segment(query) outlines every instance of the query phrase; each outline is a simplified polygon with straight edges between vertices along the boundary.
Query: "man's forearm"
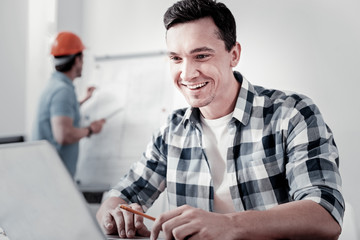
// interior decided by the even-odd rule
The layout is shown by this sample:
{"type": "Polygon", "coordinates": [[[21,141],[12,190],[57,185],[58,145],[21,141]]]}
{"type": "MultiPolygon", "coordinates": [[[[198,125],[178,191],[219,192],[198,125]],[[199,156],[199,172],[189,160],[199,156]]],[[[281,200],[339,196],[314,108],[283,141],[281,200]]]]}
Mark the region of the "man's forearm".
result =
{"type": "Polygon", "coordinates": [[[88,135],[89,131],[87,128],[76,128],[73,126],[73,122],[71,118],[63,116],[58,116],[51,119],[51,123],[53,135],[55,139],[58,143],[63,145],[72,143],[77,142],[82,138],[88,135]]]}
{"type": "Polygon", "coordinates": [[[247,239],[338,239],[341,232],[341,228],[334,218],[320,205],[310,200],[302,200],[280,205],[265,211],[248,211],[240,213],[231,213],[233,222],[234,236],[243,236],[247,239]]]}

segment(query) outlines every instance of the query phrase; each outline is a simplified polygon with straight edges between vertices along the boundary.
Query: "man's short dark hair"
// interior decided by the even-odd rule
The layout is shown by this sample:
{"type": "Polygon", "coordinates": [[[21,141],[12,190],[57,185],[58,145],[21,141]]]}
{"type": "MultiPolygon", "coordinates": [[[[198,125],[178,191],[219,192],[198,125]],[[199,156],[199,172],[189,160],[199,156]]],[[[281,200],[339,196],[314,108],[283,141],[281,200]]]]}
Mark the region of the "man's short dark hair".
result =
{"type": "MultiPolygon", "coordinates": [[[[68,72],[72,67],[75,63],[75,61],[76,57],[80,57],[82,56],[82,52],[78,52],[80,53],[74,54],[74,55],[69,61],[63,64],[55,66],[55,69],[60,72],[68,72]]],[[[60,58],[60,59],[65,57],[69,57],[69,55],[65,55],[67,56],[57,56],[54,58],[60,58]]]]}
{"type": "Polygon", "coordinates": [[[163,21],[165,26],[166,30],[170,29],[175,24],[188,22],[208,17],[211,17],[219,30],[218,34],[220,39],[224,41],[226,50],[230,51],[236,43],[236,25],[234,17],[229,9],[223,3],[217,2],[214,0],[181,0],[176,3],[168,9],[164,15],[163,21]]]}

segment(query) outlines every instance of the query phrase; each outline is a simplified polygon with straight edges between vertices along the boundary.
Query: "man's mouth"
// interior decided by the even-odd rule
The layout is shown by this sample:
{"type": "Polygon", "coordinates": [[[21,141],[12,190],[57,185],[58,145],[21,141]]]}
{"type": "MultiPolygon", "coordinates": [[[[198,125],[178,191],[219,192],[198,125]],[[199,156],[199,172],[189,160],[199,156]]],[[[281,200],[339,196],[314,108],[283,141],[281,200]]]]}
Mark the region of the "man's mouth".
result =
{"type": "Polygon", "coordinates": [[[184,85],[191,90],[195,90],[203,87],[208,84],[206,83],[208,82],[202,82],[204,83],[200,83],[195,85],[184,85]]]}

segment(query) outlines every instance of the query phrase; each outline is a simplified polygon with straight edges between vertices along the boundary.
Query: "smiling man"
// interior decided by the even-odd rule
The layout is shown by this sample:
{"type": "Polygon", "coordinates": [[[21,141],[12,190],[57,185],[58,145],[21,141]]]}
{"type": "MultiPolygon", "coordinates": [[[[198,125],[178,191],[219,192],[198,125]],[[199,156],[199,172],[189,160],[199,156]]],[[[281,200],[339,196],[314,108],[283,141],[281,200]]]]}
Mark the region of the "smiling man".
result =
{"type": "Polygon", "coordinates": [[[98,211],[97,218],[106,233],[117,233],[122,237],[132,237],[136,234],[156,239],[161,230],[167,239],[336,239],[340,234],[344,208],[344,200],[341,193],[341,179],[338,168],[339,157],[332,133],[324,121],[317,106],[307,97],[299,94],[267,89],[253,85],[233,69],[239,62],[241,48],[236,39],[236,27],[234,17],[225,5],[211,0],[183,0],[174,4],[164,15],[164,23],[167,30],[166,37],[172,80],[189,104],[189,108],[176,110],[170,115],[167,123],[154,135],[141,160],[132,167],[129,172],[113,189],[98,211]],[[120,209],[118,204],[127,204],[138,211],[146,211],[166,187],[171,210],[162,214],[156,219],[151,232],[144,226],[142,217],[120,209]]]}
{"type": "Polygon", "coordinates": [[[240,54],[240,44],[236,42],[232,49],[228,52],[225,47],[224,41],[219,38],[218,30],[211,17],[207,17],[196,21],[192,21],[186,24],[178,24],[167,31],[167,46],[168,46],[172,78],[176,87],[182,92],[190,106],[197,108],[201,108],[201,114],[207,119],[215,119],[226,115],[230,113],[234,110],[237,95],[240,88],[240,82],[237,82],[231,68],[236,66],[239,60],[240,54]]]}

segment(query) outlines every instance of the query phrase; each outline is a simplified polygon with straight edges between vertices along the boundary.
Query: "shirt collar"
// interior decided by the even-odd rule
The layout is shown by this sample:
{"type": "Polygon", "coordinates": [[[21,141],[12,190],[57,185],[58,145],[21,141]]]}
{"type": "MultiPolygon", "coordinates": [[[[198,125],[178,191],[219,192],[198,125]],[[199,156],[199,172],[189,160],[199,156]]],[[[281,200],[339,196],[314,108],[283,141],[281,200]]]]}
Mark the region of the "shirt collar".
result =
{"type": "Polygon", "coordinates": [[[245,78],[238,72],[234,72],[234,75],[237,80],[241,83],[241,87],[239,92],[237,101],[235,107],[233,117],[240,121],[243,125],[247,125],[250,119],[253,104],[255,92],[254,86],[245,78]]]}
{"type": "MultiPolygon", "coordinates": [[[[233,115],[233,117],[239,121],[244,125],[247,125],[250,119],[251,112],[254,98],[254,93],[255,91],[253,85],[249,82],[238,72],[234,70],[234,75],[236,79],[241,85],[233,115]]],[[[182,122],[185,128],[189,122],[194,125],[199,124],[200,122],[200,112],[199,108],[189,107],[186,111],[184,116],[182,122]]]]}
{"type": "Polygon", "coordinates": [[[72,81],[71,80],[68,76],[63,73],[58,71],[54,71],[52,75],[52,78],[55,79],[59,80],[72,87],[75,88],[72,81]]]}

